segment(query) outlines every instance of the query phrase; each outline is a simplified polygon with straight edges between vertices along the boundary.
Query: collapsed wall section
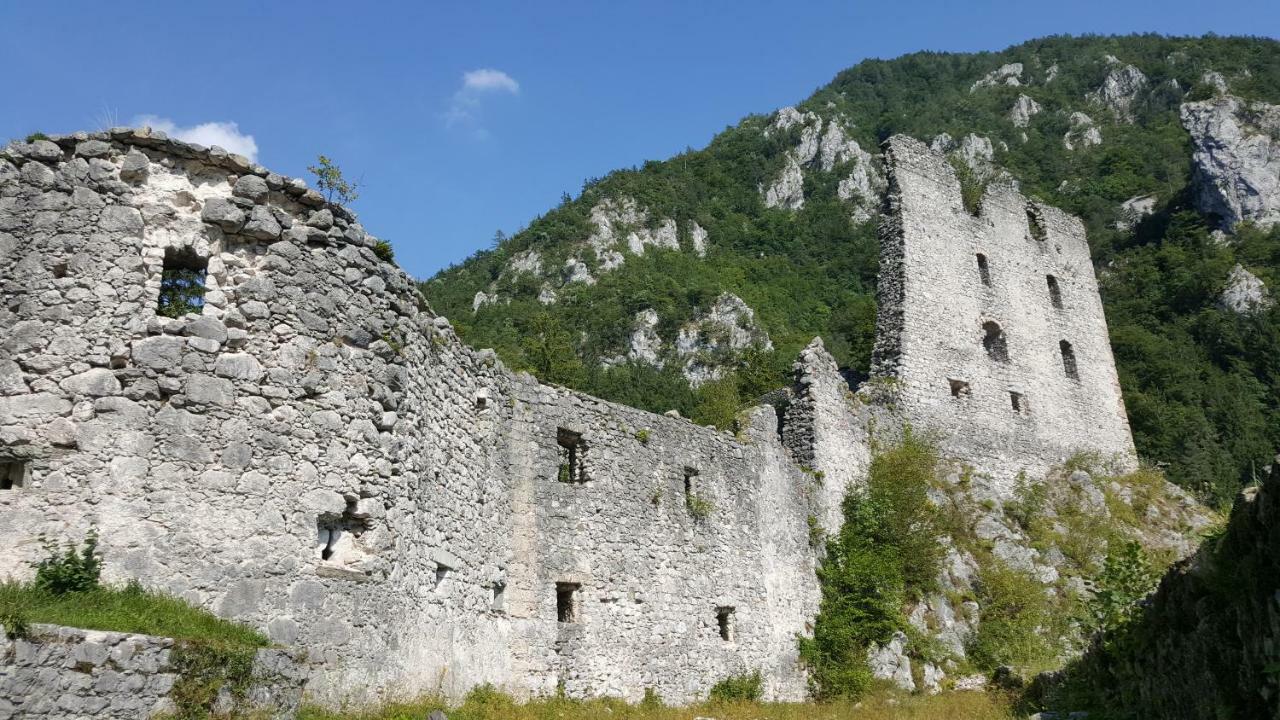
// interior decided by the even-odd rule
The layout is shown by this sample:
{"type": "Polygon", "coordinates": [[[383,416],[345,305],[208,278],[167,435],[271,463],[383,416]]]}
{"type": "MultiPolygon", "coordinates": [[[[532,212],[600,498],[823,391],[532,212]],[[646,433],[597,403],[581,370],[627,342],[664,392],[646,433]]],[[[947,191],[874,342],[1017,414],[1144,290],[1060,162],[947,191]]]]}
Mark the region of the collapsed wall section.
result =
{"type": "Polygon", "coordinates": [[[1098,451],[1124,468],[1133,464],[1135,455],[1083,226],[1078,219],[1022,196],[1009,181],[998,181],[985,190],[977,216],[966,211],[958,178],[945,157],[913,139],[897,135],[886,142],[891,216],[883,225],[879,315],[871,385],[890,396],[897,411],[917,429],[937,433],[949,453],[1010,482],[1021,470],[1034,477],[1079,451],[1098,451]]]}

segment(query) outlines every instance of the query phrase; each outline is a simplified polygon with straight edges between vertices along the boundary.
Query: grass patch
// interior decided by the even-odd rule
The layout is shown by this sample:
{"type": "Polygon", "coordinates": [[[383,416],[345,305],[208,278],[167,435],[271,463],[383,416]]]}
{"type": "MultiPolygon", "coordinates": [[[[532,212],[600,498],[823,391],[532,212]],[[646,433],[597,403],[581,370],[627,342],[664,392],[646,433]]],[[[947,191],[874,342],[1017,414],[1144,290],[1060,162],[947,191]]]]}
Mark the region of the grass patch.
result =
{"type": "Polygon", "coordinates": [[[434,710],[444,710],[451,720],[688,720],[692,717],[713,717],[719,720],[1012,720],[1016,717],[1009,699],[997,693],[966,692],[946,693],[934,696],[907,696],[889,692],[867,696],[860,702],[842,701],[827,703],[768,703],[737,701],[721,702],[710,701],[682,707],[667,707],[655,702],[631,704],[615,699],[578,700],[563,698],[549,698],[520,703],[490,687],[482,686],[468,695],[462,704],[452,710],[441,698],[427,697],[411,701],[391,702],[377,707],[349,710],[328,710],[313,706],[302,707],[297,720],[420,720],[434,710]]]}
{"type": "Polygon", "coordinates": [[[243,647],[266,647],[270,641],[252,628],[219,618],[178,598],[148,591],[133,583],[122,588],[98,587],[87,591],[57,594],[24,582],[0,581],[0,616],[19,615],[29,623],[47,623],[89,629],[155,635],[183,640],[208,641],[243,647]]]}
{"type": "Polygon", "coordinates": [[[1058,609],[1042,583],[1028,574],[1008,567],[993,558],[991,563],[980,568],[976,591],[977,600],[981,609],[981,618],[975,633],[967,641],[966,654],[976,667],[989,672],[1002,664],[1033,671],[1050,669],[1055,665],[1063,634],[1058,609]]]}

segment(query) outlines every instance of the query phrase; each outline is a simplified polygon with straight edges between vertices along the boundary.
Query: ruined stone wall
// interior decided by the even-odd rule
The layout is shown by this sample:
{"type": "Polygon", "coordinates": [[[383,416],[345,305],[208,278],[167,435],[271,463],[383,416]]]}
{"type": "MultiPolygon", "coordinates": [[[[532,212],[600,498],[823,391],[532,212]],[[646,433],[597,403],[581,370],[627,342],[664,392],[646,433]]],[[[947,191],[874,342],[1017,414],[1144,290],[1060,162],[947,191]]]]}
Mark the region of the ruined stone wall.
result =
{"type": "Polygon", "coordinates": [[[312,190],[239,158],[140,131],[119,130],[11,145],[0,154],[0,439],[0,460],[9,479],[0,490],[0,575],[29,576],[29,562],[43,556],[39,536],[74,539],[98,529],[108,583],[135,579],[266,631],[277,644],[306,648],[316,667],[308,690],[321,699],[359,698],[383,691],[459,693],[487,681],[521,694],[554,692],[640,696],[651,686],[670,700],[691,700],[727,674],[764,669],[771,697],[797,698],[804,692],[793,639],[816,609],[817,591],[807,533],[814,479],[789,464],[773,427],[760,418],[740,438],[536,384],[505,370],[490,351],[473,351],[423,305],[409,277],[373,253],[375,243],[343,209],[328,205],[312,190]],[[179,249],[208,263],[202,311],[172,320],[155,313],[163,269],[179,249]],[[580,435],[585,482],[560,482],[560,429],[580,435]],[[560,622],[555,591],[560,582],[579,583],[574,618],[560,622]],[[696,504],[684,503],[684,467],[697,469],[696,504]],[[717,613],[731,608],[730,640],[722,639],[717,613]]]}
{"type": "Polygon", "coordinates": [[[1080,220],[1025,198],[1006,180],[987,188],[976,218],[964,208],[959,180],[944,156],[909,138],[896,136],[885,145],[890,179],[890,215],[883,224],[879,314],[872,383],[916,429],[938,433],[947,452],[983,471],[1010,480],[1024,469],[1032,478],[1078,451],[1097,451],[1126,467],[1134,462],[1134,452],[1084,231],[1080,220]]]}
{"type": "MultiPolygon", "coordinates": [[[[41,624],[32,626],[25,637],[11,639],[0,629],[0,719],[14,718],[59,720],[66,718],[109,720],[132,720],[173,713],[178,709],[171,697],[176,683],[182,682],[182,669],[174,656],[176,642],[171,638],[125,633],[86,630],[41,624]]],[[[222,713],[237,711],[264,717],[292,717],[300,704],[307,675],[305,667],[287,652],[279,649],[261,649],[256,652],[249,680],[239,701],[227,688],[220,693],[214,705],[222,713]]]]}

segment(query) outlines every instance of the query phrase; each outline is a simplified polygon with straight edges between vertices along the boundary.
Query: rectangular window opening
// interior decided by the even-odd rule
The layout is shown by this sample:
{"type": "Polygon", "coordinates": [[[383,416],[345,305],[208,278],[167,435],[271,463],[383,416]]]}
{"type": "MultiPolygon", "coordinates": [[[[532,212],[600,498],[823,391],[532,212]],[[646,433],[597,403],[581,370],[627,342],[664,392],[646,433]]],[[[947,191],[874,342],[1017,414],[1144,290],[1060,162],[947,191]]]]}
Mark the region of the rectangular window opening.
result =
{"type": "Polygon", "coordinates": [[[368,527],[367,517],[358,515],[356,501],[349,499],[342,514],[324,513],[317,518],[317,546],[321,561],[338,561],[346,558],[341,557],[344,546],[349,554],[352,539],[360,537],[368,527]],[[350,535],[351,540],[343,541],[346,535],[350,535]]]}
{"type": "Polygon", "coordinates": [[[1058,280],[1054,275],[1047,275],[1046,279],[1048,291],[1052,306],[1057,309],[1062,309],[1063,307],[1061,292],[1058,280]]]}
{"type": "Polygon", "coordinates": [[[577,623],[577,613],[578,595],[581,585],[577,583],[565,582],[557,582],[556,589],[557,621],[563,623],[577,623]]]}
{"type": "Polygon", "coordinates": [[[968,382],[960,379],[948,378],[950,388],[951,396],[958,399],[967,399],[971,394],[971,389],[968,382]]]}
{"type": "Polygon", "coordinates": [[[177,250],[171,248],[166,250],[161,278],[161,286],[156,311],[158,315],[175,318],[188,314],[201,312],[204,302],[207,259],[202,258],[189,248],[177,250]]]}
{"type": "Polygon", "coordinates": [[[732,642],[735,638],[734,618],[735,608],[731,607],[718,607],[716,613],[718,630],[721,640],[727,642],[732,642]]]}
{"type": "Polygon", "coordinates": [[[991,282],[989,266],[987,257],[983,254],[979,253],[976,256],[980,280],[984,286],[990,286],[991,282]]]}
{"type": "Polygon", "coordinates": [[[694,485],[694,479],[698,476],[699,472],[696,468],[685,467],[683,473],[683,486],[686,504],[690,504],[695,496],[696,489],[694,485]]]}
{"type": "Polygon", "coordinates": [[[1032,238],[1038,241],[1045,241],[1047,238],[1047,233],[1041,221],[1038,210],[1032,205],[1028,204],[1026,208],[1026,215],[1029,233],[1032,238]]]}
{"type": "Polygon", "coordinates": [[[492,587],[492,598],[491,609],[497,612],[505,612],[505,583],[501,582],[495,582],[492,587]]]}
{"type": "Polygon", "coordinates": [[[557,441],[559,448],[559,465],[557,479],[562,482],[571,483],[585,482],[587,478],[584,471],[583,464],[586,449],[580,433],[562,428],[557,428],[557,441]]]}
{"type": "Polygon", "coordinates": [[[25,485],[28,467],[28,463],[19,461],[9,460],[11,461],[0,461],[0,491],[6,491],[19,490],[25,485]]]}
{"type": "Polygon", "coordinates": [[[1024,415],[1028,413],[1029,409],[1027,400],[1024,394],[1014,391],[1009,391],[1010,399],[1013,412],[1020,415],[1024,415]]]}
{"type": "Polygon", "coordinates": [[[441,590],[449,575],[453,568],[440,563],[437,563],[435,571],[435,590],[441,590]]]}

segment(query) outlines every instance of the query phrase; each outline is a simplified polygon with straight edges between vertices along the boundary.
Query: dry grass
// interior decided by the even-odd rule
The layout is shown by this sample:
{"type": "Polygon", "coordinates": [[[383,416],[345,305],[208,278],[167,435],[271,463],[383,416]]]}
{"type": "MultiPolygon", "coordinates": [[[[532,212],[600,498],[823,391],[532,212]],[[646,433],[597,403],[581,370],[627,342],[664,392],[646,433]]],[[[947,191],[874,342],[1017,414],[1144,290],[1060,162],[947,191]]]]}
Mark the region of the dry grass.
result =
{"type": "Polygon", "coordinates": [[[584,701],[561,699],[543,699],[520,704],[499,692],[472,693],[462,705],[451,709],[439,699],[427,698],[412,702],[387,704],[374,709],[333,711],[312,707],[305,708],[298,714],[298,720],[420,720],[433,710],[444,709],[451,720],[692,720],[699,717],[720,720],[1013,720],[1016,716],[1009,700],[997,694],[978,692],[955,692],[932,696],[904,696],[888,693],[872,695],[857,703],[703,703],[678,708],[649,704],[628,704],[619,700],[603,699],[584,701]]]}

